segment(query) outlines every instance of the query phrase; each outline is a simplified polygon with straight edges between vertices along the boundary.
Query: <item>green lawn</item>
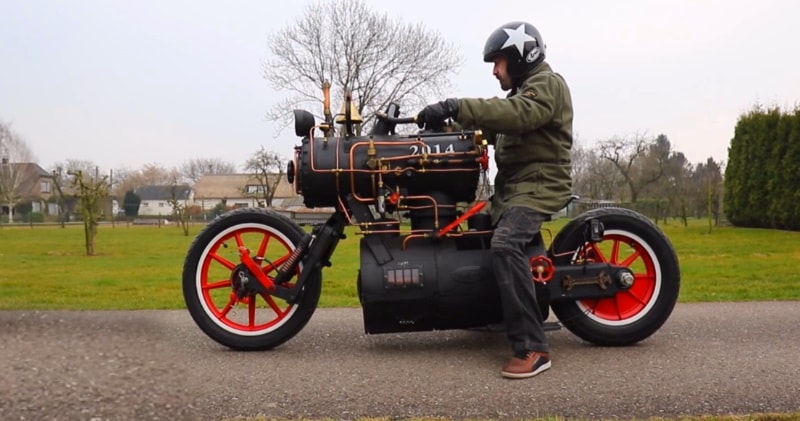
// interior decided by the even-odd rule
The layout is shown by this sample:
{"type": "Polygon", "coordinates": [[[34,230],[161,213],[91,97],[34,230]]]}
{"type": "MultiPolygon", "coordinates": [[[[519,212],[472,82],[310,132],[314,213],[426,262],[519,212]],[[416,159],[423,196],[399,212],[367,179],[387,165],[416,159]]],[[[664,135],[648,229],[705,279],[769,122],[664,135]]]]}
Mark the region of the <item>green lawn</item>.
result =
{"type": "MultiPolygon", "coordinates": [[[[184,307],[180,277],[185,253],[201,226],[193,226],[187,238],[177,227],[129,226],[119,224],[115,227],[101,226],[96,242],[97,256],[84,255],[83,231],[81,226],[56,227],[2,226],[0,230],[0,309],[175,309],[184,307]]],[[[675,220],[662,227],[674,245],[680,259],[682,276],[681,301],[710,301],[800,299],[800,278],[797,274],[797,264],[800,260],[800,233],[762,229],[716,228],[708,235],[706,221],[692,221],[689,227],[684,227],[675,220]]],[[[332,259],[333,266],[324,270],[321,306],[358,306],[355,281],[358,267],[358,244],[360,237],[350,228],[348,238],[340,243],[332,259]]],[[[553,234],[567,221],[561,220],[548,224],[553,234]]]]}

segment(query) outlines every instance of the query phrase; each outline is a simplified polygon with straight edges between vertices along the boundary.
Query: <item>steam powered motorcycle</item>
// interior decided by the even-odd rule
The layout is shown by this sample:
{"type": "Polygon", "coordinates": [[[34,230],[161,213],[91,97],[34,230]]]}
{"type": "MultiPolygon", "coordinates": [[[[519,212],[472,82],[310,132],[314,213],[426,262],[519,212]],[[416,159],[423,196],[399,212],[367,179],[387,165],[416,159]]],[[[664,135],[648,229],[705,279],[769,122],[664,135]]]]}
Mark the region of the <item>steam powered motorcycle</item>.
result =
{"type": "MultiPolygon", "coordinates": [[[[324,91],[324,122],[317,124],[311,112],[295,110],[295,132],[302,139],[287,167],[287,177],[308,208],[335,208],[330,217],[307,232],[287,217],[269,209],[240,208],[221,215],[204,227],[188,249],[183,268],[183,292],[187,307],[196,324],[213,340],[237,350],[262,350],[277,347],[297,334],[314,314],[321,293],[322,273],[349,225],[358,228],[360,267],[355,278],[366,334],[476,328],[502,324],[503,316],[489,251],[492,229],[488,214],[482,212],[487,194],[488,146],[480,131],[424,130],[414,134],[397,134],[396,125],[413,122],[413,118],[400,118],[396,103],[378,115],[371,134],[359,137],[352,129],[361,121],[348,96],[337,118],[331,117],[329,86],[324,91]]],[[[551,308],[559,322],[548,324],[550,328],[563,326],[582,339],[595,344],[611,346],[630,345],[649,337],[666,322],[678,298],[680,275],[678,261],[671,243],[657,226],[640,214],[623,208],[602,208],[584,212],[566,223],[546,247],[541,233],[528,247],[533,282],[542,314],[547,318],[551,308]]]]}

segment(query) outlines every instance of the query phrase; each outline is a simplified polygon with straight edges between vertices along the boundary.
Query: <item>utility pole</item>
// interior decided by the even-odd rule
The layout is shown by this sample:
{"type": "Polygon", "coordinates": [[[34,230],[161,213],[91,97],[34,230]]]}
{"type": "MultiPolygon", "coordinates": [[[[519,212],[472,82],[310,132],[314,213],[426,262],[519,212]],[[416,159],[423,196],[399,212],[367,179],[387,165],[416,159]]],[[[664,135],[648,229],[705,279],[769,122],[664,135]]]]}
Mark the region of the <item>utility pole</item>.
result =
{"type": "Polygon", "coordinates": [[[55,187],[58,195],[58,201],[57,201],[59,221],[62,228],[65,228],[65,215],[64,202],[65,204],[64,195],[61,186],[61,176],[62,168],[58,167],[57,169],[52,171],[53,178],[55,187]]]}
{"type": "MultiPolygon", "coordinates": [[[[113,202],[112,202],[111,211],[111,218],[112,228],[115,228],[115,224],[116,212],[114,211],[113,202]]],[[[113,169],[109,169],[109,180],[108,187],[109,185],[109,190],[113,188],[113,169]]],[[[119,200],[117,200],[118,206],[119,209],[119,200]]],[[[112,199],[112,201],[115,200],[116,199],[112,199]]]]}

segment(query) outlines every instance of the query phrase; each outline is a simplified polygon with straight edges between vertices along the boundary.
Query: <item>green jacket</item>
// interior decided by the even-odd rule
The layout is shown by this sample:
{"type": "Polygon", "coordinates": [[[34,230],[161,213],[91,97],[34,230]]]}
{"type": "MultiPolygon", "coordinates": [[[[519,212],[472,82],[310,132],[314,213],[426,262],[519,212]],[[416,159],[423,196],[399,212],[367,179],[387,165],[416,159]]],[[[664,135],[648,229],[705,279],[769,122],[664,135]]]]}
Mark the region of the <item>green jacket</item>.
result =
{"type": "Polygon", "coordinates": [[[457,122],[464,126],[482,129],[495,149],[495,159],[498,170],[495,180],[495,192],[491,199],[491,209],[492,223],[496,224],[504,210],[513,206],[524,206],[545,214],[553,214],[565,206],[571,195],[572,184],[571,173],[571,159],[573,110],[570,91],[564,79],[552,71],[547,62],[543,62],[528,74],[517,89],[511,91],[507,98],[478,99],[474,98],[459,99],[457,122]]]}

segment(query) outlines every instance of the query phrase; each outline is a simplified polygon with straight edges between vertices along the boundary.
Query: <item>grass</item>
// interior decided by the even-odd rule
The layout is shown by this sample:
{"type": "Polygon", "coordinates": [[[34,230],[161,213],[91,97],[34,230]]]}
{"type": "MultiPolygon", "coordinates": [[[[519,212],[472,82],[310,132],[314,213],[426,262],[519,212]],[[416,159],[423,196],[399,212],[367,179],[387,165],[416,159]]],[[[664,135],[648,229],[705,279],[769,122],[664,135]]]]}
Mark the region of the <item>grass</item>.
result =
{"type": "Polygon", "coordinates": [[[709,235],[707,226],[697,221],[686,228],[675,223],[662,228],[670,239],[679,256],[683,283],[680,297],[681,301],[733,301],[787,299],[800,299],[800,279],[797,275],[796,265],[800,258],[800,232],[730,227],[716,228],[709,235]]]}
{"type": "MultiPolygon", "coordinates": [[[[101,226],[96,241],[97,256],[85,256],[82,227],[22,226],[3,226],[0,230],[0,309],[184,309],[181,287],[181,271],[186,250],[202,226],[192,226],[188,238],[177,227],[129,226],[119,224],[115,227],[101,226]]],[[[685,227],[673,220],[662,227],[678,253],[681,266],[682,286],[679,300],[684,302],[800,299],[800,285],[796,273],[796,265],[800,258],[800,232],[725,227],[715,228],[709,235],[706,223],[698,220],[685,227]]],[[[354,307],[359,305],[356,289],[360,237],[350,228],[347,239],[342,241],[332,257],[332,267],[323,270],[323,291],[320,303],[322,307],[354,307]]],[[[545,226],[554,234],[567,220],[558,220],[545,226]]]]}

